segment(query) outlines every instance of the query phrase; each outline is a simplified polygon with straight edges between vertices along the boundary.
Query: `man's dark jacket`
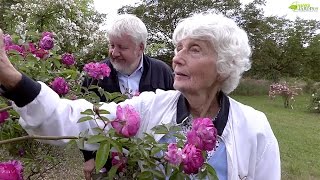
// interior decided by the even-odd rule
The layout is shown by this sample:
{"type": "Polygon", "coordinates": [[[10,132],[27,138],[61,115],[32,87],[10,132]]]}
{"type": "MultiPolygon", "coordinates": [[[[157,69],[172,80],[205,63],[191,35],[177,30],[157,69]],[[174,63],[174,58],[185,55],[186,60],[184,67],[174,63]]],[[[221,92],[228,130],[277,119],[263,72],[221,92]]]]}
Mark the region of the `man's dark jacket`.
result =
{"type": "MultiPolygon", "coordinates": [[[[143,72],[139,84],[139,92],[150,91],[155,91],[156,89],[171,90],[173,89],[173,73],[171,68],[166,64],[162,61],[143,55],[143,72]]],[[[119,82],[116,70],[113,67],[110,61],[107,59],[102,62],[105,63],[111,68],[110,76],[105,78],[101,81],[99,81],[98,86],[102,88],[106,91],[111,93],[114,92],[121,92],[120,89],[119,82]]],[[[89,151],[81,150],[83,153],[85,161],[87,161],[95,157],[95,153],[89,151]]],[[[91,79],[86,79],[83,84],[86,88],[89,86],[91,79]]],[[[105,97],[100,97],[101,102],[107,101],[105,97]]],[[[97,84],[94,81],[93,84],[97,84]]],[[[108,166],[107,169],[111,169],[108,166]]],[[[111,163],[107,163],[107,165],[111,163]]]]}

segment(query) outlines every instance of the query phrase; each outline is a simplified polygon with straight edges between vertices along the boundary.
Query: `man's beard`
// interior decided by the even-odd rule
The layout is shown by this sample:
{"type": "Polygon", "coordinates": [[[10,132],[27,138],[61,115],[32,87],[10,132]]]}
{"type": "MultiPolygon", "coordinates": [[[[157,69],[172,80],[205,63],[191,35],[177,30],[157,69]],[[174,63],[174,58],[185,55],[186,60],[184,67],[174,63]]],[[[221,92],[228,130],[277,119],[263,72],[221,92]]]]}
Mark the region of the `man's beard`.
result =
{"type": "Polygon", "coordinates": [[[131,73],[131,71],[129,67],[126,67],[126,64],[122,64],[115,61],[117,60],[112,60],[110,61],[115,70],[123,74],[130,75],[131,73]]]}

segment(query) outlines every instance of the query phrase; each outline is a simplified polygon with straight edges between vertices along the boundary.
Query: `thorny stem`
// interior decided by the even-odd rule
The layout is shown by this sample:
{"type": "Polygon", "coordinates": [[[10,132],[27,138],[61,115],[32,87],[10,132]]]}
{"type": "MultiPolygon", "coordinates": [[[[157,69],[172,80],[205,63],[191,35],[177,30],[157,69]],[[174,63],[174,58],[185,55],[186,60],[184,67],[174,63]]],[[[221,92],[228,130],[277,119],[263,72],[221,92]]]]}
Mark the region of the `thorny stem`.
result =
{"type": "Polygon", "coordinates": [[[12,106],[7,106],[7,107],[0,109],[0,113],[1,112],[9,110],[13,108],[12,106]]]}
{"type": "Polygon", "coordinates": [[[78,137],[72,136],[41,136],[29,135],[27,136],[20,137],[4,140],[0,141],[0,145],[7,144],[7,143],[11,143],[25,140],[34,139],[50,140],[54,140],[69,139],[79,139],[78,137]]]}

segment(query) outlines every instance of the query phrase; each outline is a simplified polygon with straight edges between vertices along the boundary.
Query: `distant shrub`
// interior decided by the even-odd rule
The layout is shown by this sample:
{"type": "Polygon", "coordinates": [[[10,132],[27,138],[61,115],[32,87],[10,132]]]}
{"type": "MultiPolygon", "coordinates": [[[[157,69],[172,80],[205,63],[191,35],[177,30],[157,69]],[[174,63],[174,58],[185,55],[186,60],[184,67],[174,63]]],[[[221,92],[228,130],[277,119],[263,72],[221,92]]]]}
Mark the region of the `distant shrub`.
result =
{"type": "Polygon", "coordinates": [[[264,95],[268,94],[269,87],[270,83],[270,81],[264,80],[259,80],[248,78],[246,78],[241,80],[239,85],[232,94],[233,95],[242,95],[246,96],[259,95],[264,95]]]}
{"type": "Polygon", "coordinates": [[[309,107],[310,110],[312,111],[319,112],[320,114],[320,83],[315,83],[311,90],[312,90],[311,101],[309,107]]]}

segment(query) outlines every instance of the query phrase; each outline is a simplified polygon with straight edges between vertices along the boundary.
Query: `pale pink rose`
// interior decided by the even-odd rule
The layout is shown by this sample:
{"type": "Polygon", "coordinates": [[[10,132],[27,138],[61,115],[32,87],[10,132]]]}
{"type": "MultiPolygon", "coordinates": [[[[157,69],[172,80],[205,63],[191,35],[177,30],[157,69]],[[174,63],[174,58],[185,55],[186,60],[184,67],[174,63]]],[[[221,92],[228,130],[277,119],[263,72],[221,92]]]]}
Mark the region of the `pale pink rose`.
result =
{"type": "Polygon", "coordinates": [[[125,137],[130,137],[135,136],[140,126],[140,119],[139,115],[132,106],[128,105],[127,105],[123,108],[119,105],[117,108],[116,115],[116,119],[111,122],[112,127],[116,130],[117,133],[122,135],[125,137]]]}
{"type": "Polygon", "coordinates": [[[215,128],[213,123],[211,119],[209,118],[196,118],[198,119],[194,119],[192,125],[192,130],[187,133],[187,143],[195,145],[195,146],[201,150],[210,151],[214,149],[216,144],[217,132],[216,128],[215,128]]]}
{"type": "Polygon", "coordinates": [[[170,143],[168,146],[168,150],[169,151],[165,152],[165,156],[164,158],[171,164],[177,166],[179,166],[182,161],[182,150],[178,148],[176,143],[170,143]]]}
{"type": "Polygon", "coordinates": [[[187,174],[197,174],[200,168],[204,163],[204,158],[202,154],[202,151],[191,144],[186,144],[182,151],[183,155],[182,161],[183,165],[184,172],[187,174]]]}
{"type": "Polygon", "coordinates": [[[13,45],[12,39],[10,35],[9,34],[5,34],[3,35],[4,41],[5,46],[9,46],[13,45]]]}

